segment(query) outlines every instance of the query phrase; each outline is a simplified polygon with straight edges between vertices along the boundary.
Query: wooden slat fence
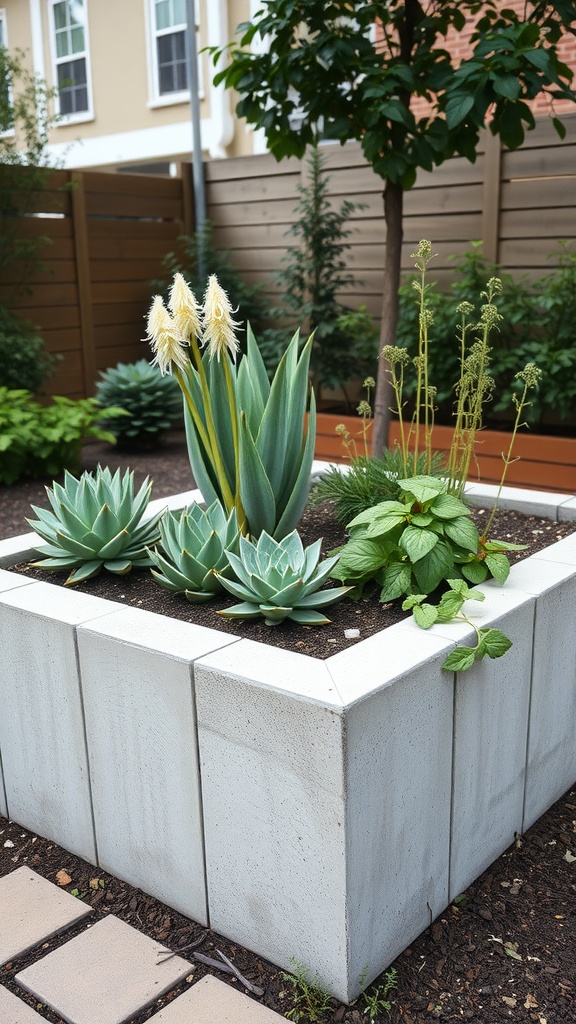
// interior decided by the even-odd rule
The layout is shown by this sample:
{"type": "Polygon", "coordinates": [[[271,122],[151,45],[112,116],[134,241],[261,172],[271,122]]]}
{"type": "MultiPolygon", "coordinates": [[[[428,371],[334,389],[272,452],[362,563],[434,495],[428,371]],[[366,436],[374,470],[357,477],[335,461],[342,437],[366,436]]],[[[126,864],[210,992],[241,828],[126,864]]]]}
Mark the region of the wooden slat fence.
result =
{"type": "MultiPolygon", "coordinates": [[[[11,301],[15,279],[3,274],[0,280],[0,297],[16,312],[38,324],[50,350],[65,356],[47,390],[76,397],[92,393],[96,372],[119,361],[133,361],[147,351],[141,343],[150,295],[150,280],[161,276],[161,258],[176,247],[179,235],[192,229],[190,166],[184,165],[179,180],[88,172],[52,172],[48,186],[36,199],[33,216],[21,217],[23,234],[49,236],[52,242],[44,250],[45,271],[35,273],[28,282],[32,290],[11,301]]],[[[564,117],[568,135],[561,141],[547,118],[541,118],[519,152],[501,151],[498,141],[487,135],[475,165],[456,157],[431,173],[420,173],[415,187],[405,195],[403,270],[411,270],[410,256],[420,238],[430,238],[438,255],[433,274],[442,286],[452,277],[450,257],[465,252],[472,241],[482,240],[485,253],[512,273],[536,278],[550,271],[553,261],[547,258],[561,239],[576,239],[576,113],[564,117]]],[[[277,162],[267,154],[205,163],[208,215],[214,226],[214,241],[231,251],[233,261],[248,282],[262,281],[273,302],[280,290],[273,276],[294,238],[285,234],[295,219],[299,185],[306,181],[307,165],[296,160],[277,162]]],[[[381,181],[365,163],[359,145],[323,146],[331,196],[337,204],[345,198],[366,204],[351,217],[349,265],[358,281],[343,297],[353,307],[363,303],[376,318],[380,309],[385,240],[381,181]]]]}
{"type": "Polygon", "coordinates": [[[47,387],[50,393],[78,397],[93,394],[98,371],[122,361],[130,362],[150,352],[142,342],[151,293],[150,280],[163,277],[162,258],[177,247],[179,235],[191,229],[189,191],[182,180],[88,172],[51,171],[45,189],[36,196],[18,228],[22,235],[48,237],[50,242],[41,249],[43,268],[35,271],[27,280],[28,289],[17,288],[21,271],[16,263],[7,267],[0,280],[0,297],[17,314],[38,326],[50,352],[64,355],[47,387]]]}

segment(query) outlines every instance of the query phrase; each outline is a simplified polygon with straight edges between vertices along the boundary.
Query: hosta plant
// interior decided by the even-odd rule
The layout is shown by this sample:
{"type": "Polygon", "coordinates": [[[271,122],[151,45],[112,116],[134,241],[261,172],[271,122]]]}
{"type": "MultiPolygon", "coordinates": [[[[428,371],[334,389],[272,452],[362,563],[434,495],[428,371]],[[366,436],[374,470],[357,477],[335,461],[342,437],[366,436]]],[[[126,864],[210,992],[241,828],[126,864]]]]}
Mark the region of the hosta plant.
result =
{"type": "Polygon", "coordinates": [[[176,381],[170,376],[163,376],[157,367],[153,366],[144,358],[132,363],[119,363],[114,367],[101,372],[100,379],[96,384],[96,397],[101,406],[115,406],[123,409],[131,415],[112,423],[104,419],[104,425],[114,433],[119,444],[125,447],[151,447],[159,443],[163,435],[182,414],[182,396],[176,381]]]}
{"type": "Polygon", "coordinates": [[[304,625],[324,625],[331,621],[319,610],[339,600],[350,588],[346,586],[319,591],[338,560],[338,554],[319,563],[321,539],[304,549],[299,533],[295,530],[278,543],[264,531],[255,543],[241,536],[238,555],[228,551],[227,557],[237,579],[233,580],[219,576],[224,588],[242,602],[218,613],[226,619],[249,619],[264,617],[266,624],[275,625],[287,618],[304,625]]]}
{"type": "Polygon", "coordinates": [[[232,509],[228,517],[218,501],[205,510],[197,504],[192,504],[181,512],[167,512],[160,522],[161,543],[159,548],[147,550],[155,568],[151,569],[153,577],[165,588],[175,593],[182,594],[192,603],[204,603],[223,591],[221,579],[232,577],[232,569],[226,555],[226,549],[236,554],[238,550],[239,532],[236,510],[232,509]]]}
{"type": "Polygon", "coordinates": [[[117,574],[125,574],[135,567],[148,567],[152,564],[145,547],[157,543],[160,537],[158,525],[162,511],[142,523],[142,518],[150,499],[151,485],[147,478],[134,496],[134,473],[127,470],[122,478],[118,469],[112,477],[110,470],[99,466],[94,474],[85,471],[79,479],[66,471],[63,486],[55,481],[52,488],[45,488],[53,511],[31,506],[38,518],[27,522],[47,544],[37,548],[43,559],[34,563],[34,567],[56,571],[71,570],[65,585],[77,584],[99,573],[102,568],[117,574]]]}

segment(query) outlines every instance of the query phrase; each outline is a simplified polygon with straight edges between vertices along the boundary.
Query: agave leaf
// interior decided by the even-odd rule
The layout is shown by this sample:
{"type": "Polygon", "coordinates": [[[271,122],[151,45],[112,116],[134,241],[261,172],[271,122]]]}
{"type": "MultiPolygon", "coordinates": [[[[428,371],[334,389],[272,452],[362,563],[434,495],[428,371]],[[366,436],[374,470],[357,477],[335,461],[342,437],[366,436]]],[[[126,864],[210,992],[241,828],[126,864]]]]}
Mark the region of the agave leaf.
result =
{"type": "Polygon", "coordinates": [[[80,518],[76,510],[68,508],[69,507],[63,502],[59,505],[58,514],[60,521],[70,535],[74,537],[82,536],[86,531],[86,524],[80,518]]]}
{"type": "MultiPolygon", "coordinates": [[[[152,486],[147,477],[136,495],[132,500],[132,490],[129,489],[131,513],[121,515],[119,502],[118,507],[118,518],[120,525],[124,527],[129,533],[132,533],[135,525],[139,523],[149,503],[152,486]]],[[[157,523],[164,510],[163,510],[147,521],[147,525],[155,520],[157,523]]]]}
{"type": "Polygon", "coordinates": [[[297,604],[298,608],[308,608],[323,607],[336,602],[348,593],[353,588],[348,586],[331,588],[308,595],[299,600],[297,604]]]}
{"type": "Polygon", "coordinates": [[[288,556],[289,562],[292,567],[299,572],[304,568],[305,558],[303,545],[300,536],[295,528],[289,535],[282,539],[281,546],[288,556]]]}
{"type": "Polygon", "coordinates": [[[41,568],[50,569],[56,571],[73,568],[78,564],[78,559],[70,555],[66,557],[49,557],[45,559],[31,563],[33,568],[41,568]]]}
{"type": "Polygon", "coordinates": [[[151,568],[151,574],[154,578],[163,588],[175,593],[185,593],[187,586],[189,589],[191,581],[182,574],[177,571],[173,566],[168,563],[157,561],[160,557],[156,554],[155,556],[150,556],[155,565],[156,563],[162,571],[151,568]]]}
{"type": "Polygon", "coordinates": [[[289,616],[290,619],[300,624],[310,626],[326,625],[330,623],[330,620],[325,616],[318,612],[308,609],[298,608],[292,610],[289,616]]]}
{"type": "Polygon", "coordinates": [[[237,578],[251,594],[251,573],[249,567],[244,563],[243,559],[233,552],[226,550],[225,554],[233,572],[237,578]]]}
{"type": "Polygon", "coordinates": [[[34,550],[44,557],[47,557],[61,559],[72,559],[76,565],[79,559],[76,555],[72,556],[70,551],[55,544],[49,543],[45,545],[35,547],[34,550]]]}
{"type": "Polygon", "coordinates": [[[300,600],[303,596],[305,592],[305,585],[302,578],[298,577],[281,590],[275,594],[272,603],[286,607],[289,605],[293,606],[300,604],[300,600]]]}
{"type": "Polygon", "coordinates": [[[322,584],[329,576],[333,568],[339,560],[340,556],[341,555],[337,554],[322,561],[311,579],[306,581],[308,586],[313,585],[315,589],[319,589],[322,584]]]}
{"type": "Polygon", "coordinates": [[[197,604],[202,604],[212,600],[218,591],[213,592],[206,589],[198,591],[186,590],[184,592],[186,598],[190,603],[197,604]]]}
{"type": "Polygon", "coordinates": [[[106,543],[114,537],[120,528],[117,516],[106,502],[100,509],[93,523],[91,532],[99,538],[99,546],[106,543]]]}
{"type": "Polygon", "coordinates": [[[82,565],[73,571],[65,582],[65,586],[72,586],[84,581],[98,574],[102,567],[102,560],[92,560],[83,563],[82,565]]]}
{"type": "Polygon", "coordinates": [[[83,559],[93,559],[95,555],[98,555],[98,549],[95,549],[92,545],[84,543],[58,530],[56,534],[56,539],[59,543],[62,549],[67,550],[83,559]]]}
{"type": "Polygon", "coordinates": [[[226,609],[218,610],[216,614],[228,619],[246,619],[257,618],[261,616],[261,612],[259,606],[248,602],[244,602],[226,609]]]}
{"type": "Polygon", "coordinates": [[[290,353],[294,351],[294,345],[298,343],[295,335],[281,359],[273,379],[268,399],[256,438],[256,446],[275,496],[279,496],[284,482],[284,469],[286,449],[292,425],[289,419],[289,409],[290,399],[289,390],[291,382],[288,375],[294,361],[290,359],[290,353]]]}
{"type": "MultiPolygon", "coordinates": [[[[232,493],[234,493],[234,487],[233,482],[236,474],[234,444],[229,399],[225,375],[221,371],[217,361],[211,360],[207,349],[202,361],[206,371],[210,396],[210,403],[220,452],[232,493]]],[[[233,391],[235,391],[235,376],[236,372],[234,364],[230,363],[233,391]]]]}
{"type": "Polygon", "coordinates": [[[104,563],[104,567],[109,571],[115,574],[120,574],[122,575],[127,574],[136,563],[127,558],[118,558],[116,559],[108,560],[104,563]]]}
{"type": "Polygon", "coordinates": [[[213,569],[218,568],[219,564],[223,559],[223,552],[221,540],[217,533],[214,530],[208,537],[196,556],[199,563],[207,569],[213,569]]]}
{"type": "Polygon", "coordinates": [[[254,385],[255,390],[259,392],[263,409],[267,401],[270,391],[270,384],[265,364],[250,325],[251,324],[247,324],[247,362],[254,385]]]}
{"type": "Polygon", "coordinates": [[[100,548],[98,552],[100,557],[106,559],[110,558],[113,559],[117,557],[127,545],[130,538],[130,536],[126,530],[121,530],[114,538],[100,548]]]}
{"type": "Polygon", "coordinates": [[[289,617],[293,610],[292,607],[285,607],[267,604],[260,604],[260,612],[264,615],[266,623],[269,624],[274,625],[289,617]]]}
{"type": "Polygon", "coordinates": [[[216,500],[223,500],[210,459],[203,446],[198,435],[189,410],[185,403],[184,408],[184,415],[188,452],[190,462],[194,479],[206,503],[210,504],[216,500]]]}
{"type": "Polygon", "coordinates": [[[261,459],[251,434],[248,428],[245,414],[241,412],[239,436],[240,456],[240,498],[248,519],[252,535],[259,535],[262,531],[273,532],[276,524],[276,503],[274,494],[261,459]]]}
{"type": "Polygon", "coordinates": [[[256,603],[254,599],[256,595],[254,593],[250,588],[246,587],[241,583],[235,580],[228,579],[219,573],[216,573],[217,578],[221,583],[225,590],[229,591],[234,596],[254,606],[256,603]]]}
{"type": "Polygon", "coordinates": [[[283,510],[278,523],[274,532],[274,537],[278,539],[283,537],[295,527],[299,520],[306,504],[310,485],[310,475],[314,453],[315,439],[316,435],[315,402],[313,392],[310,401],[310,412],[306,437],[298,470],[292,490],[287,500],[283,506],[283,510]]]}

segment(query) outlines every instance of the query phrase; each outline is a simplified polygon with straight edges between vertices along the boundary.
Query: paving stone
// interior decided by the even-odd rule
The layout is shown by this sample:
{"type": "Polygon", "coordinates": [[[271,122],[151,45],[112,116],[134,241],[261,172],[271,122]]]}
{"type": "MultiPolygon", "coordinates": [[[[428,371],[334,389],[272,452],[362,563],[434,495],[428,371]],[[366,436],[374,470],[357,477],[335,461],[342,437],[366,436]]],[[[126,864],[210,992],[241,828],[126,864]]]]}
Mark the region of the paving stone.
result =
{"type": "Polygon", "coordinates": [[[89,906],[47,880],[27,867],[23,866],[0,879],[0,965],[9,961],[33,947],[74,924],[92,912],[89,906]]]}
{"type": "Polygon", "coordinates": [[[17,983],[55,1010],[68,1024],[122,1024],[180,982],[191,971],[191,964],[178,956],[158,963],[158,952],[165,947],[115,917],[111,914],[15,976],[17,983]],[[81,979],[81,984],[75,983],[73,979],[81,979]]]}
{"type": "Polygon", "coordinates": [[[212,976],[206,976],[150,1019],[150,1024],[281,1024],[286,1018],[280,1015],[212,976]]]}
{"type": "Polygon", "coordinates": [[[46,1021],[34,1010],[11,992],[2,986],[0,986],[0,1021],[4,1024],[41,1024],[46,1021]]]}

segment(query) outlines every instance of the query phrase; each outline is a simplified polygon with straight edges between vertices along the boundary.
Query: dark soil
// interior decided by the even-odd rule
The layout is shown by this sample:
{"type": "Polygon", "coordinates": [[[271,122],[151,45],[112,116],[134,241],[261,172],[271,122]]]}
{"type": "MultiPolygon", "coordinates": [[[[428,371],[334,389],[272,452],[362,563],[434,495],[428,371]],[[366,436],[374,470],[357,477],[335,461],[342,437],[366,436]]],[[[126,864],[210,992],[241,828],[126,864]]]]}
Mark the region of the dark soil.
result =
{"type": "MultiPolygon", "coordinates": [[[[372,1019],[378,1024],[419,1024],[433,1020],[496,1024],[506,1021],[540,1024],[575,1024],[576,1013],[576,789],[568,793],[473,884],[394,962],[398,988],[388,994],[391,1010],[380,1009],[372,1019]]],[[[52,881],[62,869],[71,878],[64,886],[95,908],[93,921],[110,912],[174,950],[202,936],[203,928],[169,908],[14,823],[0,818],[0,876],[25,863],[52,881]]],[[[99,462],[135,468],[138,482],[148,472],[155,479],[154,498],[189,489],[192,485],[182,437],[175,436],[162,452],[143,455],[122,455],[97,444],[85,450],[84,468],[92,468],[99,462]]],[[[220,948],[250,981],[265,989],[261,1002],[286,1016],[295,1007],[293,987],[280,970],[247,950],[210,931],[198,949],[211,957],[220,948]]],[[[30,502],[46,505],[42,484],[30,482],[0,489],[0,538],[28,531],[23,519],[30,502]]],[[[539,548],[571,531],[569,524],[555,524],[532,517],[512,517],[507,513],[494,532],[503,539],[531,538],[539,548]]],[[[307,1013],[301,1018],[304,1024],[315,1019],[326,1024],[366,1024],[371,1019],[362,996],[349,1008],[333,1000],[325,1014],[317,1018],[307,1013]]],[[[368,635],[368,604],[349,607],[346,625],[335,617],[340,604],[328,611],[333,625],[326,628],[327,641],[361,620],[361,638],[368,635]]],[[[137,1017],[136,1024],[143,1022],[207,971],[219,973],[198,963],[183,984],[137,1017]]],[[[13,979],[16,974],[39,955],[36,951],[0,968],[0,982],[22,996],[13,979]]],[[[86,927],[82,924],[43,946],[42,955],[86,927]]],[[[25,996],[45,1020],[61,1024],[59,1016],[25,996]]],[[[384,974],[366,991],[369,996],[386,983],[384,974]]],[[[267,642],[280,632],[262,627],[267,642]]],[[[129,576],[115,581],[127,593],[129,576]]],[[[325,648],[328,655],[339,648],[339,639],[325,648]]],[[[221,979],[242,988],[241,983],[222,973],[221,979]]],[[[326,536],[326,510],[318,510],[326,536]]],[[[143,598],[130,591],[129,601],[138,604],[143,598]]],[[[163,602],[167,595],[159,588],[153,588],[163,602]]],[[[194,606],[182,603],[187,618],[194,606]]],[[[385,625],[380,617],[371,631],[385,625]]],[[[182,954],[193,961],[193,950],[182,954]]]]}

